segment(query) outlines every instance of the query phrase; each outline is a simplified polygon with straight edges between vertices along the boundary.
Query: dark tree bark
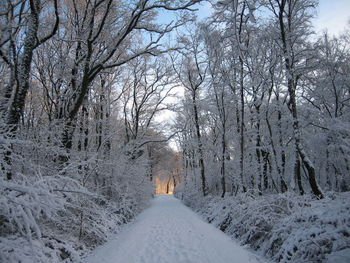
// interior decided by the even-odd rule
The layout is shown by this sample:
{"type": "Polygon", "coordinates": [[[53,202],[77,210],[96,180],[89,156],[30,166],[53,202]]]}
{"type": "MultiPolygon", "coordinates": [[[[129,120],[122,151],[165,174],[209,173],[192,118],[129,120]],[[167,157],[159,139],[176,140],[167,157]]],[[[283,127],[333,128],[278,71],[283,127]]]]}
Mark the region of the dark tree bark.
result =
{"type": "Polygon", "coordinates": [[[204,158],[203,151],[202,147],[203,148],[199,123],[199,119],[198,112],[196,97],[197,97],[196,92],[197,88],[193,88],[192,93],[192,101],[193,107],[194,121],[196,132],[196,136],[198,148],[198,159],[200,169],[201,179],[202,191],[204,197],[208,194],[207,184],[205,174],[204,158]]]}
{"type": "Polygon", "coordinates": [[[244,59],[240,58],[240,101],[241,105],[240,128],[240,162],[239,160],[240,166],[240,175],[242,191],[246,193],[246,189],[244,177],[244,144],[245,140],[244,135],[245,126],[244,124],[245,118],[244,91],[244,75],[243,60],[244,59]]]}
{"type": "Polygon", "coordinates": [[[295,169],[297,169],[294,172],[296,177],[295,179],[297,183],[298,188],[300,195],[304,195],[304,190],[302,185],[301,172],[301,164],[300,159],[298,154],[296,154],[296,158],[297,158],[295,162],[296,162],[296,164],[294,168],[295,169]]]}

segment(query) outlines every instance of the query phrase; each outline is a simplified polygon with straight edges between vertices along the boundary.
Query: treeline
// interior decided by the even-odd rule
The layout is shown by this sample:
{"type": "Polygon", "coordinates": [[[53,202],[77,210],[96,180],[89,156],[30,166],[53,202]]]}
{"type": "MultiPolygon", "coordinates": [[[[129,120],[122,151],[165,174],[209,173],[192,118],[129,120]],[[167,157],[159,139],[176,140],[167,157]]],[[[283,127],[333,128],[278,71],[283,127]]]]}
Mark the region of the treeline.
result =
{"type": "Polygon", "coordinates": [[[178,138],[183,157],[183,184],[176,191],[186,195],[189,202],[196,196],[214,195],[222,197],[242,193],[248,193],[254,196],[273,193],[294,192],[301,195],[310,193],[322,200],[326,191],[340,192],[349,190],[350,184],[350,61],[349,30],[337,37],[332,37],[328,34],[314,35],[311,21],[318,1],[308,0],[278,0],[272,1],[253,0],[219,1],[213,4],[213,13],[205,21],[192,28],[180,39],[187,48],[180,55],[174,56],[173,60],[182,61],[174,68],[186,91],[177,121],[179,126],[185,122],[185,129],[178,138]]]}
{"type": "Polygon", "coordinates": [[[91,1],[71,0],[57,1],[24,0],[8,1],[0,1],[0,175],[0,262],[57,262],[64,259],[78,262],[78,254],[105,241],[108,234],[133,218],[135,214],[147,205],[154,192],[153,177],[159,167],[159,162],[170,151],[166,144],[168,137],[163,132],[163,127],[155,124],[155,116],[170,108],[166,100],[174,95],[173,89],[176,85],[171,65],[164,54],[175,46],[164,45],[166,36],[175,29],[192,20],[191,8],[196,1],[125,1],[105,0],[91,1]],[[168,24],[158,24],[158,12],[166,12],[175,18],[168,24]]]}

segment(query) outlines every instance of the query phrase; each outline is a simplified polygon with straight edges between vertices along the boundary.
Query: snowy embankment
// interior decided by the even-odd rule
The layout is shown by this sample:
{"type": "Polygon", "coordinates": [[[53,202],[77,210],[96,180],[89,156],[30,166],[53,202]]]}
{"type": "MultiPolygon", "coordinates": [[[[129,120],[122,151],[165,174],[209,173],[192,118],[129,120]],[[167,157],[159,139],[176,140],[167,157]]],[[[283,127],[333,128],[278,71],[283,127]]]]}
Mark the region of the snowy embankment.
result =
{"type": "Polygon", "coordinates": [[[0,236],[0,263],[38,263],[79,262],[81,256],[107,241],[111,235],[120,232],[124,225],[132,220],[147,204],[148,199],[143,202],[131,198],[125,199],[120,198],[120,202],[111,201],[95,195],[77,184],[68,184],[64,185],[71,191],[52,191],[53,186],[58,189],[62,183],[62,178],[56,182],[50,177],[46,180],[30,181],[33,177],[29,177],[25,180],[8,182],[0,179],[0,236]]]}
{"type": "Polygon", "coordinates": [[[202,217],[227,234],[241,241],[241,245],[248,245],[255,250],[277,262],[318,262],[341,263],[350,262],[350,192],[339,194],[330,194],[323,200],[316,200],[308,196],[296,196],[292,193],[254,197],[247,194],[242,196],[221,198],[209,196],[204,199],[192,196],[184,197],[184,202],[199,213],[202,217]]]}

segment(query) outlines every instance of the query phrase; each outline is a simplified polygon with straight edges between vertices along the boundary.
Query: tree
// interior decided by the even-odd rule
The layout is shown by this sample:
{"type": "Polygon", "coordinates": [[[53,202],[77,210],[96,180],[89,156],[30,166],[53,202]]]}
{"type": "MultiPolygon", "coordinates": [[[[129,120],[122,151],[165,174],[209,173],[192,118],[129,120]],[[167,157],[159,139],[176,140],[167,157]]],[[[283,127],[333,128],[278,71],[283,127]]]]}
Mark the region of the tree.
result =
{"type": "Polygon", "coordinates": [[[29,81],[34,50],[54,36],[57,32],[59,23],[58,6],[57,0],[52,1],[53,9],[46,4],[42,4],[39,0],[23,0],[14,3],[7,1],[2,2],[1,7],[1,22],[7,24],[1,26],[3,31],[0,48],[0,56],[2,60],[8,68],[10,77],[9,78],[7,84],[4,88],[4,97],[1,103],[0,113],[5,122],[13,133],[16,130],[25,106],[25,100],[29,87],[29,81]],[[42,27],[45,27],[45,22],[40,18],[42,11],[46,11],[45,16],[49,17],[53,12],[54,20],[52,28],[45,36],[39,36],[39,30],[46,32],[42,27]]]}
{"type": "MultiPolygon", "coordinates": [[[[324,196],[317,183],[315,168],[306,151],[303,146],[298,114],[296,94],[298,83],[302,74],[303,69],[298,62],[298,58],[296,57],[297,49],[299,54],[303,51],[302,46],[308,33],[307,29],[310,19],[309,9],[315,6],[316,2],[312,0],[305,1],[295,0],[277,0],[275,1],[269,1],[270,5],[269,5],[278,23],[278,27],[281,45],[281,50],[284,60],[289,98],[288,106],[293,118],[293,133],[296,149],[303,165],[304,165],[308,173],[309,183],[314,194],[319,198],[323,198],[324,196]]],[[[296,158],[295,165],[296,177],[298,174],[299,158],[296,158]]]]}
{"type": "MultiPolygon", "coordinates": [[[[51,38],[57,33],[59,23],[58,6],[57,0],[52,1],[53,8],[46,4],[41,3],[39,0],[22,0],[17,2],[7,1],[3,1],[0,5],[1,15],[0,19],[1,27],[0,58],[5,65],[9,76],[5,82],[5,86],[2,88],[3,96],[0,100],[0,117],[5,126],[6,133],[9,138],[14,138],[19,122],[24,110],[26,97],[29,89],[29,81],[34,50],[51,38]],[[44,10],[46,17],[49,17],[53,12],[54,20],[53,25],[49,32],[43,28],[46,28],[41,15],[44,10]],[[47,34],[40,36],[39,31],[43,31],[47,34]]],[[[6,174],[8,180],[12,179],[11,164],[11,147],[4,152],[4,161],[8,167],[2,165],[2,169],[6,174]]]]}
{"type": "Polygon", "coordinates": [[[312,113],[310,117],[306,118],[310,132],[318,135],[319,139],[313,143],[317,146],[317,155],[313,157],[317,161],[318,172],[325,183],[325,188],[329,190],[332,189],[338,191],[342,188],[343,190],[347,190],[346,176],[349,172],[349,157],[347,147],[346,131],[348,126],[349,108],[348,104],[350,97],[348,85],[349,73],[349,48],[346,34],[335,38],[330,38],[326,32],[314,44],[314,48],[317,52],[314,58],[309,60],[309,65],[313,65],[313,69],[308,73],[303,82],[304,93],[302,95],[303,105],[308,111],[312,113]],[[312,116],[317,116],[317,118],[311,117],[312,116]]]}
{"type": "Polygon", "coordinates": [[[173,65],[179,80],[186,90],[190,99],[191,107],[191,117],[195,129],[196,151],[198,154],[198,162],[200,169],[201,187],[203,196],[208,195],[208,188],[205,173],[203,146],[200,124],[199,117],[199,93],[203,83],[204,83],[207,72],[207,64],[205,60],[203,47],[199,38],[198,32],[191,34],[188,38],[185,37],[181,39],[182,43],[187,48],[180,50],[180,57],[178,62],[173,57],[173,65]]]}
{"type": "Polygon", "coordinates": [[[183,18],[174,23],[170,23],[164,27],[157,27],[152,21],[156,14],[157,10],[168,10],[172,11],[191,10],[190,7],[198,1],[183,1],[171,4],[166,1],[143,1],[128,2],[127,6],[112,0],[105,0],[92,3],[89,2],[85,4],[73,2],[68,8],[69,15],[74,21],[72,33],[70,36],[75,43],[71,50],[75,57],[71,63],[72,65],[69,70],[71,78],[67,80],[67,88],[64,95],[64,102],[60,107],[60,112],[58,119],[65,123],[64,132],[62,136],[62,145],[67,149],[72,148],[72,137],[75,127],[75,119],[78,112],[91,85],[95,79],[102,71],[119,67],[139,56],[147,54],[156,55],[166,51],[161,49],[160,42],[164,35],[186,22],[183,18]],[[135,45],[132,40],[138,38],[145,38],[135,45]],[[82,41],[76,41],[77,38],[82,41]]]}
{"type": "Polygon", "coordinates": [[[212,115],[219,117],[214,121],[218,134],[219,132],[221,153],[217,154],[215,151],[212,155],[219,155],[220,163],[220,172],[221,176],[220,180],[221,188],[221,197],[223,198],[227,191],[226,187],[227,175],[226,163],[230,158],[228,151],[228,140],[227,135],[229,131],[229,107],[230,99],[228,87],[225,82],[223,70],[224,58],[223,46],[216,44],[221,37],[219,33],[203,26],[201,32],[204,37],[208,62],[208,72],[210,77],[209,81],[211,90],[207,91],[213,94],[215,109],[212,115]]]}

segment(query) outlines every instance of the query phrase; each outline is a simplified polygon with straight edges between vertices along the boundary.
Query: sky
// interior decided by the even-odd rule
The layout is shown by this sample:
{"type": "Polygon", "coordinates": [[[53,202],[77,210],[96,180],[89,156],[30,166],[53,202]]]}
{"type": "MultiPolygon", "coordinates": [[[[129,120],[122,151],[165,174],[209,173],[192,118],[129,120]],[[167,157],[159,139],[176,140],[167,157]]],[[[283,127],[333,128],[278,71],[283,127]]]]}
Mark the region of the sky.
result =
{"type": "MultiPolygon", "coordinates": [[[[324,32],[325,30],[332,36],[336,36],[345,30],[346,26],[350,30],[350,0],[319,0],[319,5],[316,10],[316,17],[312,20],[315,32],[319,34],[324,32]]],[[[203,20],[210,15],[211,11],[211,3],[205,1],[194,6],[199,10],[196,12],[199,19],[203,20]]],[[[161,15],[158,16],[158,22],[166,24],[173,20],[174,16],[169,12],[164,11],[161,15]]]]}
{"type": "MultiPolygon", "coordinates": [[[[317,17],[313,20],[313,24],[317,33],[322,33],[325,29],[332,35],[339,35],[345,28],[348,24],[350,19],[350,0],[319,0],[319,5],[317,8],[317,17]]],[[[207,1],[206,3],[198,5],[198,18],[202,19],[208,16],[211,11],[210,5],[207,1]]]]}
{"type": "Polygon", "coordinates": [[[339,35],[346,28],[347,24],[349,29],[350,11],[350,0],[321,0],[317,9],[317,18],[313,22],[315,29],[316,33],[321,33],[326,29],[332,35],[339,35]]]}

